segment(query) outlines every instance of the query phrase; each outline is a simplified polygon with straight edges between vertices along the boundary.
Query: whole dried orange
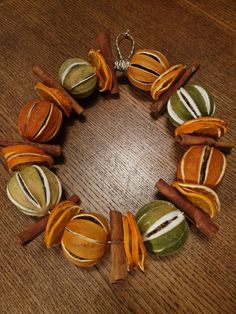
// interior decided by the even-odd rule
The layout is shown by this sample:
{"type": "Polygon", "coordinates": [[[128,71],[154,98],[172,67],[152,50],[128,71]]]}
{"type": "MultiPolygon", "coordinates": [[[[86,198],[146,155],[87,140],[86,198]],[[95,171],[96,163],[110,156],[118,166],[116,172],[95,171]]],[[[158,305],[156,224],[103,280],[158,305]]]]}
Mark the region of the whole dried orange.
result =
{"type": "Polygon", "coordinates": [[[127,76],[131,84],[140,89],[146,91],[150,91],[153,83],[161,74],[169,68],[169,63],[165,56],[160,52],[155,50],[147,49],[140,49],[135,52],[132,56],[129,61],[129,65],[127,71],[127,76]]]}
{"type": "Polygon", "coordinates": [[[190,147],[184,154],[178,164],[177,172],[176,176],[178,181],[185,183],[198,184],[202,184],[211,188],[216,187],[221,181],[224,175],[226,166],[226,158],[224,154],[216,148],[205,145],[196,145],[190,147]]]}
{"type": "Polygon", "coordinates": [[[95,265],[99,262],[106,252],[106,244],[109,232],[109,226],[107,220],[102,215],[94,213],[83,213],[73,217],[66,226],[62,236],[61,243],[64,255],[70,262],[78,266],[83,267],[87,267],[95,265]]]}
{"type": "Polygon", "coordinates": [[[25,138],[31,141],[42,143],[49,142],[57,136],[60,131],[62,123],[62,111],[58,108],[54,102],[46,100],[30,100],[24,105],[19,114],[18,121],[18,129],[21,135],[25,138]]]}

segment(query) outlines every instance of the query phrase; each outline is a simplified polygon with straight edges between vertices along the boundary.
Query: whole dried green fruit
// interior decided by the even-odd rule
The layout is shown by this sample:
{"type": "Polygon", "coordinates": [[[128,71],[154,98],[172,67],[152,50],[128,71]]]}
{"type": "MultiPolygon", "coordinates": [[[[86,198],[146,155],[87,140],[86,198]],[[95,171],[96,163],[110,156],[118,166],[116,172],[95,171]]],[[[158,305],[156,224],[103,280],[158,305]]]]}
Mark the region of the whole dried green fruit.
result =
{"type": "Polygon", "coordinates": [[[7,187],[7,194],[12,203],[17,207],[24,213],[31,216],[38,216],[38,217],[46,215],[60,200],[62,191],[61,184],[59,180],[56,175],[47,168],[43,166],[39,166],[33,165],[34,166],[29,166],[20,171],[15,172],[14,176],[9,180],[7,187]]]}
{"type": "Polygon", "coordinates": [[[175,207],[172,203],[165,201],[154,201],[144,206],[144,207],[139,210],[136,216],[137,223],[143,238],[144,243],[147,249],[147,250],[160,256],[165,256],[173,253],[180,249],[185,243],[188,237],[189,232],[189,228],[185,218],[184,214],[175,207]]]}
{"type": "Polygon", "coordinates": [[[84,98],[90,95],[94,90],[96,86],[97,82],[97,77],[95,68],[88,62],[82,59],[78,58],[72,58],[65,61],[61,66],[59,70],[59,76],[61,83],[66,90],[72,95],[77,98],[84,98]]]}
{"type": "Polygon", "coordinates": [[[213,97],[207,90],[202,87],[198,85],[188,85],[181,88],[175,92],[168,102],[167,108],[170,119],[174,126],[178,126],[183,124],[186,121],[200,117],[209,116],[213,115],[215,110],[215,105],[213,97]]]}

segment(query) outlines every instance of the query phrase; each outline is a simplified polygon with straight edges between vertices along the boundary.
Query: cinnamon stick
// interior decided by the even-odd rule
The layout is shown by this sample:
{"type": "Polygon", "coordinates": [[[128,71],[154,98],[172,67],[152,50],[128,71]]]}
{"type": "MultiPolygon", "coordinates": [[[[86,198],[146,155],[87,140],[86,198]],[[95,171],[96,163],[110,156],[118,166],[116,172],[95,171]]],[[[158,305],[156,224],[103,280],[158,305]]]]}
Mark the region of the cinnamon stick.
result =
{"type": "Polygon", "coordinates": [[[199,230],[209,238],[212,237],[218,232],[219,228],[207,214],[202,211],[202,210],[195,206],[190,202],[174,188],[166,183],[163,179],[161,179],[156,183],[156,187],[160,193],[164,195],[169,201],[176,205],[179,209],[183,211],[186,215],[196,226],[199,230]]]}
{"type": "Polygon", "coordinates": [[[210,137],[200,136],[184,134],[179,134],[175,139],[178,143],[185,146],[202,145],[206,145],[213,146],[220,149],[224,151],[229,151],[234,147],[234,143],[233,143],[229,141],[224,141],[220,140],[218,141],[210,137]]]}
{"type": "Polygon", "coordinates": [[[104,58],[111,71],[112,77],[112,85],[111,94],[119,94],[119,89],[117,80],[116,73],[114,69],[114,60],[111,45],[110,36],[109,32],[101,31],[100,31],[98,35],[98,43],[100,51],[104,58]]]}
{"type": "Polygon", "coordinates": [[[33,72],[43,83],[49,87],[52,87],[58,89],[68,100],[68,101],[71,105],[74,111],[79,115],[84,112],[84,108],[78,104],[78,102],[71,96],[67,92],[58,81],[51,76],[46,70],[41,67],[37,65],[34,65],[33,68],[33,72]]]}
{"type": "Polygon", "coordinates": [[[122,282],[126,279],[127,275],[127,271],[126,256],[124,246],[124,234],[123,229],[122,214],[118,211],[114,210],[110,210],[110,220],[111,228],[110,226],[111,234],[111,246],[112,266],[110,276],[110,282],[113,283],[117,283],[122,282]]]}
{"type": "Polygon", "coordinates": [[[200,64],[194,63],[192,63],[192,64],[188,66],[178,80],[167,90],[157,99],[159,100],[154,101],[151,106],[151,115],[156,121],[160,116],[165,110],[167,105],[168,101],[175,92],[189,80],[200,67],[200,64]]]}
{"type": "Polygon", "coordinates": [[[23,145],[27,143],[28,144],[37,147],[41,149],[46,153],[54,157],[58,157],[60,156],[62,152],[61,147],[60,145],[50,144],[44,144],[32,142],[28,140],[25,139],[24,142],[17,141],[13,140],[8,140],[0,139],[0,146],[5,147],[15,145],[23,145]]]}
{"type": "MultiPolygon", "coordinates": [[[[49,216],[49,214],[47,214],[36,222],[32,224],[31,224],[18,234],[17,237],[21,245],[25,245],[32,241],[34,239],[43,232],[46,228],[49,216]]],[[[75,194],[74,194],[67,199],[73,202],[76,203],[80,202],[80,198],[75,194]]]]}

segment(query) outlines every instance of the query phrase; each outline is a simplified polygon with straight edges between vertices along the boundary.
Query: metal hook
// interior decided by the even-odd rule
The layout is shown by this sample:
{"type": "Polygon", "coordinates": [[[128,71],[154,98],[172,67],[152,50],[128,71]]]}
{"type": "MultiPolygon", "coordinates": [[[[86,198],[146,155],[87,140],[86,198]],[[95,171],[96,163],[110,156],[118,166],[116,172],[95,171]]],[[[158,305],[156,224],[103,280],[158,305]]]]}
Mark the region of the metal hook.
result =
{"type": "Polygon", "coordinates": [[[118,71],[122,72],[126,71],[129,65],[129,60],[132,55],[133,55],[135,46],[133,37],[130,34],[129,30],[125,31],[127,32],[121,33],[119,34],[116,39],[116,46],[118,57],[119,59],[115,61],[115,65],[114,69],[118,71]],[[132,47],[130,52],[128,56],[124,59],[121,52],[119,45],[123,39],[127,39],[132,42],[132,47]]]}

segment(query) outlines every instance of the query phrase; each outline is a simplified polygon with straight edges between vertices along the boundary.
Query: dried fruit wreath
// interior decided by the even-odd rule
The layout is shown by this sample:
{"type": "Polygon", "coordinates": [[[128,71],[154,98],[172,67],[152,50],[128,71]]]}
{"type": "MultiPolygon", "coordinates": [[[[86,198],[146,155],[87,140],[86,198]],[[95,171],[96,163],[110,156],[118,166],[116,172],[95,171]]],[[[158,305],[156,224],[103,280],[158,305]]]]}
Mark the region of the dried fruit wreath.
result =
{"type": "Polygon", "coordinates": [[[198,63],[187,66],[180,64],[171,66],[163,54],[155,50],[144,49],[135,51],[133,37],[127,32],[120,34],[115,41],[119,58],[114,64],[109,34],[101,31],[98,36],[99,50],[91,49],[88,55],[88,61],[78,58],[73,58],[65,61],[59,69],[59,82],[39,66],[34,66],[33,71],[42,82],[36,84],[35,89],[40,99],[32,100],[25,104],[19,115],[18,128],[25,142],[16,142],[8,140],[1,141],[3,159],[9,171],[12,175],[7,186],[7,194],[11,202],[26,215],[43,217],[19,234],[21,244],[27,244],[45,229],[44,241],[47,248],[61,244],[64,255],[69,262],[78,266],[85,267],[95,265],[103,258],[110,242],[112,255],[111,284],[127,279],[127,272],[139,267],[144,272],[146,267],[147,250],[160,256],[165,256],[174,253],[184,245],[188,237],[189,229],[186,217],[208,237],[214,236],[219,228],[212,219],[221,207],[217,194],[213,190],[221,181],[225,171],[226,163],[224,152],[229,152],[234,144],[219,140],[226,132],[226,123],[221,119],[214,117],[215,105],[212,95],[204,88],[198,85],[184,85],[199,68],[198,63]],[[121,71],[126,74],[131,84],[144,91],[150,92],[154,101],[151,106],[151,115],[155,120],[167,109],[171,123],[175,126],[175,138],[177,142],[190,147],[184,154],[179,162],[175,181],[170,185],[160,179],[155,186],[167,200],[154,200],[141,208],[135,216],[130,212],[124,214],[114,210],[110,210],[110,227],[106,218],[99,213],[87,212],[78,205],[79,197],[73,194],[68,200],[61,201],[62,188],[59,180],[55,174],[49,170],[54,161],[52,157],[60,156],[61,146],[45,143],[54,139],[60,131],[63,115],[69,117],[73,109],[79,116],[84,110],[75,99],[87,97],[97,88],[101,92],[107,91],[113,94],[119,94],[119,89],[116,77],[116,71],[121,71]],[[124,39],[130,40],[132,44],[131,54],[123,59],[120,49],[120,42],[124,39]]]}

